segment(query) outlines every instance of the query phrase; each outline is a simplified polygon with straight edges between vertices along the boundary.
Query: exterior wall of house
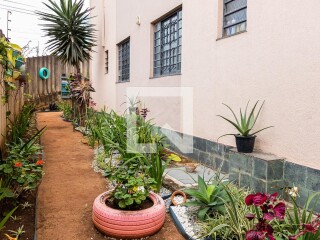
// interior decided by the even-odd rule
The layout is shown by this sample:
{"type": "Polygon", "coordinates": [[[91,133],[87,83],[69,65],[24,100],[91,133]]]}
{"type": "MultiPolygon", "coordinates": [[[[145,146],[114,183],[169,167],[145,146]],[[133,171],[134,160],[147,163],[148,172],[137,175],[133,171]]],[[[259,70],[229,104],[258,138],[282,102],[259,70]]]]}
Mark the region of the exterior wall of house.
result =
{"type": "MultiPolygon", "coordinates": [[[[318,157],[320,153],[318,145],[320,141],[320,100],[319,96],[320,84],[320,24],[320,16],[316,11],[320,6],[320,1],[311,0],[306,4],[298,0],[269,1],[255,0],[248,0],[247,19],[247,32],[221,40],[222,12],[222,0],[213,1],[209,0],[194,1],[180,0],[103,0],[91,0],[91,6],[95,6],[93,22],[97,25],[98,42],[91,66],[91,77],[98,92],[93,96],[99,107],[105,106],[121,111],[125,108],[120,104],[126,101],[126,88],[131,87],[193,87],[193,131],[192,135],[215,141],[222,134],[236,132],[232,127],[215,115],[220,114],[232,118],[231,113],[220,103],[226,103],[238,112],[240,106],[245,107],[247,101],[266,100],[256,127],[256,129],[271,125],[276,127],[259,133],[255,147],[285,158],[289,161],[314,168],[320,169],[318,157]],[[152,49],[153,32],[152,23],[180,5],[182,6],[182,74],[175,76],[152,78],[152,49]],[[130,36],[130,82],[117,84],[117,44],[130,36]],[[109,50],[109,73],[105,75],[105,50],[109,50]],[[136,24],[138,15],[142,24],[136,24]]],[[[181,99],[177,97],[161,98],[157,97],[141,99],[151,111],[150,115],[161,126],[167,123],[173,130],[182,131],[181,99]]],[[[226,137],[219,140],[223,144],[234,145],[234,138],[226,137]]]]}

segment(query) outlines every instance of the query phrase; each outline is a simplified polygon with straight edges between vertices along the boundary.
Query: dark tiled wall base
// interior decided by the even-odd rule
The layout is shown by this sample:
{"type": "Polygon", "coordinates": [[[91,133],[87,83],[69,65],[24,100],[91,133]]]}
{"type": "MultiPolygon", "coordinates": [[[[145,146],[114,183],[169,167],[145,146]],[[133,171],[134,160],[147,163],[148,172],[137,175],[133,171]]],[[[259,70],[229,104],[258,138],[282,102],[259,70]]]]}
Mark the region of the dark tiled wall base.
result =
{"type": "MultiPolygon", "coordinates": [[[[300,206],[304,205],[308,196],[320,191],[320,170],[314,169],[289,162],[284,159],[271,154],[267,154],[259,152],[255,152],[250,154],[239,153],[231,147],[208,140],[188,135],[184,135],[184,137],[193,138],[193,146],[191,147],[192,153],[183,154],[176,145],[184,145],[180,140],[182,134],[166,129],[161,130],[167,135],[175,136],[172,142],[168,141],[169,148],[178,153],[185,155],[194,160],[214,169],[221,168],[222,172],[229,174],[229,179],[235,182],[241,187],[249,187],[256,192],[267,192],[269,193],[278,192],[289,201],[289,198],[283,189],[286,187],[298,186],[300,197],[296,198],[300,206]]],[[[320,212],[320,200],[315,208],[316,212],[320,212]]],[[[157,127],[157,132],[161,129],[157,127]]]]}

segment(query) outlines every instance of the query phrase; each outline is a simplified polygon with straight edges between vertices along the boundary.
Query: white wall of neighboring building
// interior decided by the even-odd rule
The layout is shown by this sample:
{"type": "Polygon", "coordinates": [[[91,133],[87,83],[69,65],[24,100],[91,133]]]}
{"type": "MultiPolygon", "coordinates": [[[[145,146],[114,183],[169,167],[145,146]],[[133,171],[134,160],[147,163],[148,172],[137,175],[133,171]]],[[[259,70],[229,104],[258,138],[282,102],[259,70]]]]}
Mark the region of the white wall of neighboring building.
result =
{"type": "MultiPolygon", "coordinates": [[[[247,19],[247,32],[227,38],[216,40],[221,34],[221,22],[222,0],[106,0],[91,0],[91,6],[95,6],[94,13],[97,17],[92,20],[97,26],[98,43],[95,49],[91,69],[91,76],[97,91],[93,97],[100,107],[106,106],[122,112],[127,87],[192,87],[194,92],[193,105],[193,135],[208,139],[216,140],[222,134],[235,132],[232,126],[216,116],[218,114],[233,117],[221,103],[225,103],[238,111],[240,106],[245,107],[247,101],[266,100],[256,128],[274,125],[275,127],[260,133],[257,138],[256,148],[282,156],[293,162],[320,169],[318,157],[320,150],[318,146],[320,141],[320,24],[320,15],[316,13],[320,6],[320,0],[310,0],[307,4],[298,0],[267,1],[257,0],[248,0],[247,19]],[[152,23],[181,4],[182,6],[182,74],[175,76],[152,78],[152,48],[153,32],[152,23]],[[117,83],[117,44],[130,36],[130,83],[117,83]],[[109,73],[105,75],[105,50],[109,50],[109,73]],[[141,21],[140,25],[136,24],[138,15],[141,21]]],[[[181,101],[178,97],[164,98],[150,97],[142,100],[151,111],[150,115],[159,125],[168,124],[175,130],[181,131],[181,101]]],[[[225,144],[234,145],[234,138],[226,137],[219,141],[225,144]]]]}

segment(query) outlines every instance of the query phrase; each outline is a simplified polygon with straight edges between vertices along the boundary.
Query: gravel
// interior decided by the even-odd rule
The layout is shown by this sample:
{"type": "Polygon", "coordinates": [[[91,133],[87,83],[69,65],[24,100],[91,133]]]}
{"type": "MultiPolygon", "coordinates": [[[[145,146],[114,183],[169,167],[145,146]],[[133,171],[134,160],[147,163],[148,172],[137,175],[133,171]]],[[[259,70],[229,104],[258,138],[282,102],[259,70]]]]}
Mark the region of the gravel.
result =
{"type": "Polygon", "coordinates": [[[172,193],[172,191],[164,187],[161,187],[159,194],[161,197],[168,196],[166,195],[171,195],[172,193]]]}
{"type": "Polygon", "coordinates": [[[180,205],[184,203],[184,197],[180,195],[177,195],[173,197],[174,202],[178,205],[180,205]]]}
{"type": "Polygon", "coordinates": [[[199,235],[200,227],[195,223],[197,223],[196,219],[196,214],[195,208],[192,208],[184,206],[173,206],[171,207],[173,211],[183,227],[186,233],[190,236],[195,239],[199,239],[198,233],[199,235]]]}

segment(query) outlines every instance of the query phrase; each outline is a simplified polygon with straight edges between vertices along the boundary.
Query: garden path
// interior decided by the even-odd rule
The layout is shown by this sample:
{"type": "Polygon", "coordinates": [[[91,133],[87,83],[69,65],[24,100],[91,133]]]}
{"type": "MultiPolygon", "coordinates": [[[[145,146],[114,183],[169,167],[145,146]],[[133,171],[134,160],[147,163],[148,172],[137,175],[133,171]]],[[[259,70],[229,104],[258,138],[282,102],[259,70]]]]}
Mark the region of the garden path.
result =
{"type": "MultiPolygon", "coordinates": [[[[37,220],[37,240],[101,240],[106,238],[95,229],[91,220],[91,214],[92,204],[96,196],[105,190],[106,183],[103,177],[92,170],[91,166],[91,162],[93,158],[93,150],[86,145],[82,143],[82,134],[73,131],[71,123],[63,121],[60,116],[61,112],[43,112],[38,114],[38,127],[48,126],[41,139],[45,154],[45,164],[44,168],[45,174],[39,188],[38,193],[37,220]]],[[[149,238],[152,240],[184,240],[175,227],[169,215],[167,214],[164,227],[155,235],[149,238]]]]}

